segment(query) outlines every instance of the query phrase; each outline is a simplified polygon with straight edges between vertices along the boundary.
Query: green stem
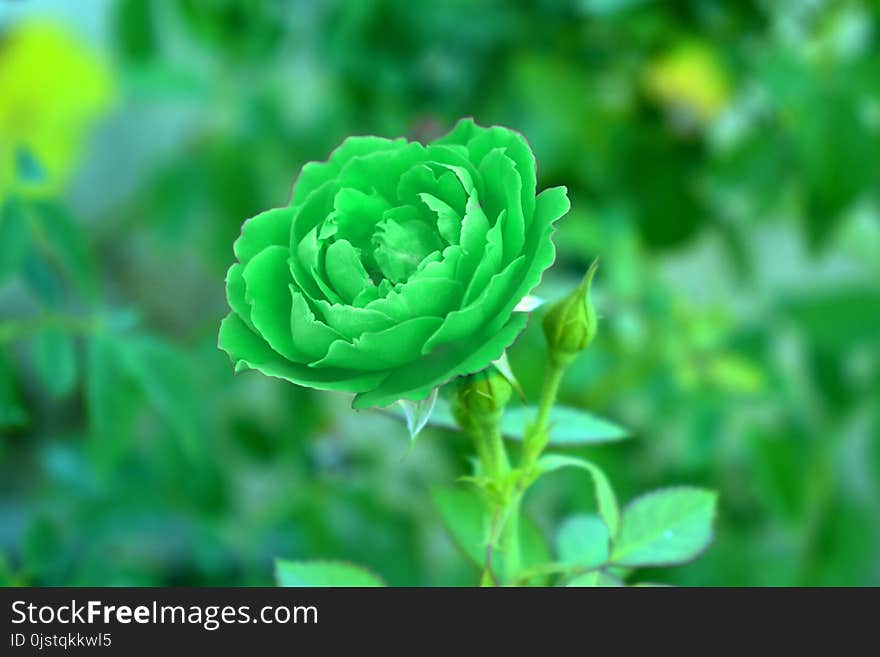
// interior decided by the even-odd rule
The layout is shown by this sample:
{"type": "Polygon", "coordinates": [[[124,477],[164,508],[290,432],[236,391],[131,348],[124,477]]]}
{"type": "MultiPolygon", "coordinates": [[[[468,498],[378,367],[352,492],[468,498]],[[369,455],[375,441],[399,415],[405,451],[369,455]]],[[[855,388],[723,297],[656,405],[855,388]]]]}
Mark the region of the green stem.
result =
{"type": "Polygon", "coordinates": [[[522,561],[520,535],[520,503],[522,496],[515,490],[506,505],[506,516],[501,538],[501,546],[505,561],[505,582],[513,584],[522,566],[522,561]]]}
{"type": "Polygon", "coordinates": [[[470,433],[475,445],[476,451],[481,463],[484,475],[495,482],[506,476],[510,469],[508,457],[504,445],[500,427],[500,414],[495,418],[481,423],[471,429],[470,433]]]}
{"type": "Polygon", "coordinates": [[[537,417],[527,432],[523,446],[521,467],[516,481],[507,487],[507,496],[502,508],[503,514],[501,520],[501,545],[505,558],[505,582],[515,585],[522,582],[520,575],[522,564],[520,525],[521,501],[531,481],[530,475],[535,462],[546,445],[549,439],[550,414],[557,397],[565,366],[550,360],[546,369],[537,417]]]}
{"type": "Polygon", "coordinates": [[[545,372],[537,417],[527,433],[524,440],[522,465],[524,470],[528,470],[538,458],[549,440],[550,413],[556,401],[563,374],[566,367],[550,359],[545,372]]]}
{"type": "Polygon", "coordinates": [[[605,564],[591,567],[575,566],[569,564],[557,563],[552,562],[525,569],[519,574],[514,585],[523,586],[536,577],[544,577],[553,576],[572,577],[603,569],[605,564]]]}
{"type": "Polygon", "coordinates": [[[499,481],[506,477],[510,470],[510,466],[501,431],[500,424],[500,414],[498,418],[487,430],[485,434],[488,452],[492,468],[490,476],[499,481]]]}
{"type": "Polygon", "coordinates": [[[484,569],[481,579],[482,586],[498,585],[499,581],[498,574],[493,571],[492,562],[496,547],[504,556],[505,567],[502,580],[511,582],[520,568],[520,547],[519,543],[518,502],[511,497],[510,475],[511,469],[500,426],[501,412],[496,415],[472,428],[471,434],[482,466],[483,474],[491,483],[498,500],[491,504],[489,509],[491,524],[484,569]]]}
{"type": "Polygon", "coordinates": [[[481,586],[489,586],[501,583],[515,584],[518,580],[522,564],[520,528],[521,501],[529,485],[534,464],[549,440],[550,413],[557,397],[565,366],[551,359],[546,370],[537,417],[526,433],[522,453],[522,462],[514,481],[500,428],[501,413],[471,428],[469,432],[473,438],[484,475],[490,482],[498,499],[489,506],[491,524],[484,568],[480,581],[481,586]],[[496,546],[504,556],[504,570],[500,579],[491,566],[496,546]]]}

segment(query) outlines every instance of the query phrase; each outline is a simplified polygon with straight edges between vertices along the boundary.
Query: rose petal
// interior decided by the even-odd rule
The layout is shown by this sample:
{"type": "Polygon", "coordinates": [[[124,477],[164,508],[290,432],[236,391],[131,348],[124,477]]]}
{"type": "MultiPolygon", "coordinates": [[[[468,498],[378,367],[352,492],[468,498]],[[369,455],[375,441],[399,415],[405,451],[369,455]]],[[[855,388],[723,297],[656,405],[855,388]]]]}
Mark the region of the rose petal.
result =
{"type": "Polygon", "coordinates": [[[226,281],[226,285],[227,301],[231,309],[247,324],[253,329],[250,318],[250,306],[246,299],[246,287],[243,275],[244,266],[239,263],[234,263],[227,272],[226,281]]]}
{"type": "Polygon", "coordinates": [[[332,344],[325,358],[310,365],[315,368],[334,367],[341,367],[359,370],[380,370],[396,367],[416,359],[424,342],[440,325],[443,320],[435,317],[416,317],[382,331],[364,334],[353,343],[340,340],[332,344]]]}
{"type": "Polygon", "coordinates": [[[524,220],[527,225],[530,221],[534,212],[536,185],[536,165],[534,155],[525,138],[521,133],[510,129],[497,126],[472,132],[467,144],[471,160],[475,162],[481,162],[489,152],[498,148],[502,148],[506,157],[513,161],[520,181],[520,204],[523,210],[524,220]]]}
{"type": "Polygon", "coordinates": [[[439,345],[461,340],[470,335],[476,334],[492,320],[496,318],[498,308],[506,300],[506,293],[510,287],[511,283],[520,273],[526,263],[523,255],[512,262],[502,271],[492,277],[488,284],[473,303],[461,309],[452,312],[444,318],[442,326],[424,343],[422,354],[428,354],[439,345]]]}
{"type": "Polygon", "coordinates": [[[273,350],[235,314],[229,314],[221,323],[218,345],[228,354],[235,364],[236,373],[246,369],[256,369],[266,375],[283,379],[299,385],[326,390],[335,390],[357,392],[372,389],[386,377],[387,373],[354,372],[346,369],[331,368],[317,369],[286,360],[273,350]]]}
{"type": "Polygon", "coordinates": [[[273,349],[286,358],[295,361],[302,361],[306,359],[295,345],[290,331],[291,301],[288,289],[290,274],[287,262],[289,253],[287,247],[275,245],[268,247],[252,258],[245,267],[242,275],[246,286],[246,299],[251,308],[250,319],[255,329],[273,349]]]}
{"type": "Polygon", "coordinates": [[[392,140],[373,136],[353,136],[345,139],[331,154],[326,162],[309,162],[302,167],[300,174],[294,184],[291,201],[292,205],[301,205],[309,195],[324,183],[337,177],[341,169],[352,159],[358,156],[375,152],[402,148],[406,143],[404,137],[392,140]]]}
{"type": "Polygon", "coordinates": [[[440,234],[448,244],[458,244],[460,237],[463,217],[460,213],[443,201],[429,193],[421,193],[417,195],[425,205],[437,215],[437,228],[440,234]]]}
{"type": "Polygon", "coordinates": [[[375,258],[384,276],[395,283],[404,281],[415,272],[419,265],[426,256],[442,248],[439,238],[429,225],[417,219],[401,220],[400,212],[391,212],[377,225],[377,231],[373,238],[375,258]]]}
{"type": "Polygon", "coordinates": [[[273,245],[285,246],[289,244],[292,220],[294,213],[292,209],[285,207],[272,209],[259,214],[249,219],[243,224],[240,237],[233,243],[233,250],[240,263],[245,264],[258,253],[268,246],[273,245]]]}
{"type": "Polygon", "coordinates": [[[316,304],[328,325],[335,329],[342,337],[352,341],[365,332],[381,331],[393,325],[395,321],[392,317],[374,308],[362,308],[341,304],[332,304],[320,299],[316,304]]]}
{"type": "Polygon", "coordinates": [[[498,358],[513,342],[525,326],[527,315],[515,314],[499,331],[489,334],[477,334],[466,343],[462,343],[422,358],[389,374],[374,388],[359,394],[354,398],[353,407],[359,409],[387,405],[401,398],[415,400],[425,397],[432,388],[439,386],[459,376],[479,371],[498,358]]]}
{"type": "Polygon", "coordinates": [[[422,316],[430,316],[441,317],[458,307],[461,301],[463,286],[461,282],[448,278],[422,277],[415,277],[402,286],[399,291],[390,292],[386,298],[377,300],[370,304],[370,308],[380,311],[400,321],[406,318],[422,316]]]}
{"type": "Polygon", "coordinates": [[[487,233],[485,239],[486,241],[482,256],[469,282],[462,305],[468,305],[485,289],[491,277],[501,270],[503,259],[503,249],[502,231],[504,223],[503,215],[487,233]]]}
{"type": "Polygon", "coordinates": [[[346,303],[350,304],[356,296],[368,287],[375,287],[364,267],[357,250],[346,239],[338,239],[327,247],[325,258],[325,267],[328,279],[333,288],[346,303]]]}
{"type": "Polygon", "coordinates": [[[300,351],[308,357],[307,361],[313,361],[324,357],[333,342],[344,337],[338,331],[317,320],[303,295],[296,289],[294,285],[290,285],[292,304],[290,319],[290,328],[293,339],[300,351]]]}
{"type": "Polygon", "coordinates": [[[482,161],[479,168],[484,181],[485,189],[484,196],[480,198],[489,217],[498,218],[501,212],[506,210],[506,217],[504,223],[504,258],[507,262],[521,252],[525,241],[525,223],[521,198],[522,182],[512,160],[505,155],[503,149],[496,148],[489,152],[482,161]]]}

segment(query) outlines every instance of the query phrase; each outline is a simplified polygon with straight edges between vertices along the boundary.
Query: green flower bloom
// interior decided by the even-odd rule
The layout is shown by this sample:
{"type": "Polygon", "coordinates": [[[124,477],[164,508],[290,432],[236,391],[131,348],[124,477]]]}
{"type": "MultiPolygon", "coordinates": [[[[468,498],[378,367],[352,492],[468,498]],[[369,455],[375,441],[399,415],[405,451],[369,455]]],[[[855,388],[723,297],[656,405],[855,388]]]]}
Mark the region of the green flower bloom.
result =
{"type": "Polygon", "coordinates": [[[502,127],[483,128],[466,118],[448,134],[428,145],[369,136],[347,138],[325,162],[305,164],[294,187],[290,206],[261,213],[246,222],[233,249],[238,260],[227,274],[227,298],[232,311],[221,324],[219,346],[231,356],[237,371],[251,369],[304,386],[357,393],[353,407],[385,406],[399,399],[419,400],[452,378],[482,370],[501,355],[525,326],[528,314],[514,311],[521,299],[532,291],[556,255],[552,241],[553,223],[570,209],[565,187],[550,188],[536,196],[536,168],[533,154],[522,135],[502,127]]]}

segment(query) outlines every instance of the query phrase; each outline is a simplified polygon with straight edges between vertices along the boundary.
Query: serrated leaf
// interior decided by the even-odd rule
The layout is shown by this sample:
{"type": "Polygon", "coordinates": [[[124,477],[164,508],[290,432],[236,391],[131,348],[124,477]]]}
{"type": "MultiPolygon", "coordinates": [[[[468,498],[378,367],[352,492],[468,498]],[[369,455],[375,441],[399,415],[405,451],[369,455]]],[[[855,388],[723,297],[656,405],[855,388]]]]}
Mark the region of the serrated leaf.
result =
{"type": "Polygon", "coordinates": [[[619,578],[603,570],[596,570],[576,576],[566,583],[566,587],[621,587],[625,584],[619,578]]]}
{"type": "MultiPolygon", "coordinates": [[[[551,425],[549,445],[559,447],[570,447],[619,441],[628,438],[627,430],[612,422],[582,410],[557,405],[551,412],[550,421],[551,425]]],[[[502,433],[506,438],[519,441],[523,440],[527,423],[537,416],[537,408],[530,406],[520,406],[506,409],[502,417],[501,425],[502,433]]],[[[459,431],[448,401],[438,397],[427,425],[459,431]]],[[[392,407],[388,412],[403,420],[403,411],[392,407]]]]}
{"type": "Polygon", "coordinates": [[[654,491],[638,498],[628,505],[623,514],[620,531],[612,552],[612,562],[618,565],[634,567],[651,566],[666,566],[684,563],[695,558],[712,542],[712,525],[716,509],[717,495],[712,491],[691,487],[680,487],[654,491]]]}
{"type": "Polygon", "coordinates": [[[0,207],[0,248],[0,281],[16,273],[23,262],[28,250],[30,238],[28,220],[22,203],[18,199],[9,198],[0,207]]]}
{"type": "Polygon", "coordinates": [[[578,566],[585,568],[596,568],[606,563],[609,557],[610,539],[607,527],[601,518],[595,514],[581,514],[567,518],[562,522],[557,531],[556,538],[557,562],[567,565],[578,566]]]}
{"type": "Polygon", "coordinates": [[[617,534],[620,521],[620,514],[617,500],[609,481],[602,470],[595,464],[587,460],[560,454],[547,454],[538,460],[538,469],[541,474],[547,473],[570,467],[585,470],[591,475],[594,485],[594,490],[599,513],[607,528],[612,541],[613,542],[617,534]]]}
{"type": "Polygon", "coordinates": [[[32,357],[34,368],[48,393],[53,397],[62,398],[68,395],[74,388],[77,378],[77,364],[74,340],[71,335],[53,327],[34,336],[32,344],[32,357]]]}
{"type": "Polygon", "coordinates": [[[298,561],[276,560],[275,573],[278,586],[287,587],[352,587],[361,588],[386,586],[381,578],[365,568],[344,562],[319,560],[311,561],[298,561]]]}

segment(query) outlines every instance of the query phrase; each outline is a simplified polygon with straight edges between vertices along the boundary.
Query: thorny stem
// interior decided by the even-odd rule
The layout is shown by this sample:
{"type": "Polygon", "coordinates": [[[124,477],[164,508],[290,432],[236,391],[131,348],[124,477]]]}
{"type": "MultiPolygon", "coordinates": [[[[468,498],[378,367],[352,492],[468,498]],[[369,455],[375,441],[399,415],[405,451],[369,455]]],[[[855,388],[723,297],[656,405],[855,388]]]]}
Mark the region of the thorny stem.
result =
{"type": "Polygon", "coordinates": [[[500,428],[501,414],[477,427],[473,427],[471,432],[484,474],[489,481],[497,499],[490,504],[490,525],[483,571],[480,581],[480,586],[496,586],[500,583],[519,584],[529,581],[521,576],[522,556],[520,540],[520,514],[523,495],[533,480],[532,471],[537,460],[549,440],[550,414],[557,397],[565,366],[552,360],[548,364],[544,379],[538,411],[535,421],[528,427],[524,441],[520,466],[515,470],[511,470],[500,428]],[[499,574],[494,571],[493,559],[496,552],[504,556],[504,572],[499,574]]]}
{"type": "MultiPolygon", "coordinates": [[[[472,428],[470,432],[474,442],[484,475],[491,483],[494,490],[491,496],[497,498],[492,504],[484,567],[480,582],[481,586],[498,585],[499,580],[493,569],[493,560],[494,552],[500,536],[503,542],[501,549],[506,555],[511,541],[504,532],[505,527],[507,500],[507,483],[510,472],[510,466],[500,427],[501,412],[472,428]]],[[[512,552],[518,553],[518,541],[514,539],[516,545],[512,552]]],[[[510,558],[506,556],[506,563],[510,563],[510,558]]]]}

